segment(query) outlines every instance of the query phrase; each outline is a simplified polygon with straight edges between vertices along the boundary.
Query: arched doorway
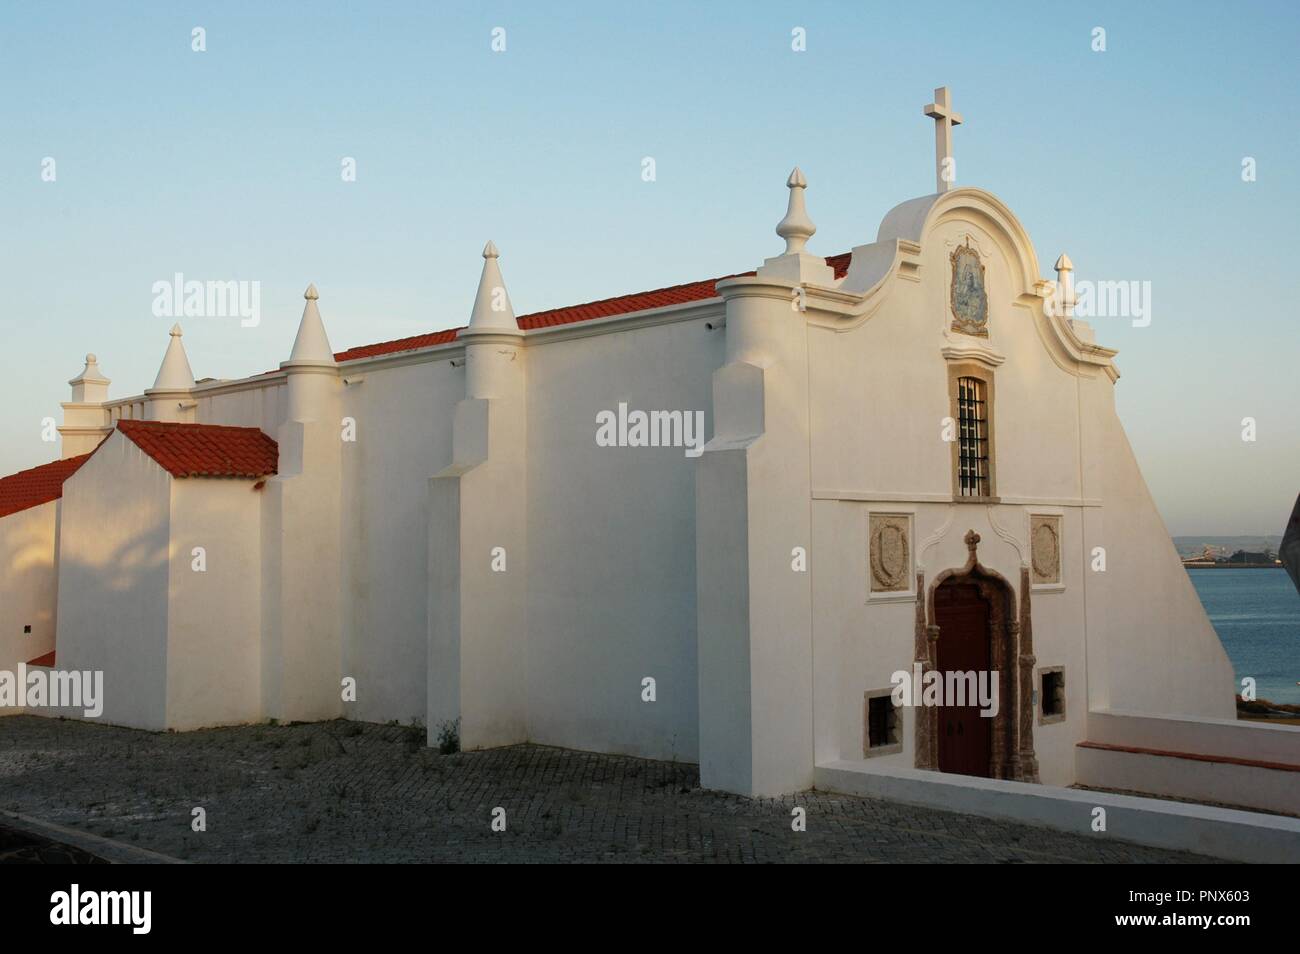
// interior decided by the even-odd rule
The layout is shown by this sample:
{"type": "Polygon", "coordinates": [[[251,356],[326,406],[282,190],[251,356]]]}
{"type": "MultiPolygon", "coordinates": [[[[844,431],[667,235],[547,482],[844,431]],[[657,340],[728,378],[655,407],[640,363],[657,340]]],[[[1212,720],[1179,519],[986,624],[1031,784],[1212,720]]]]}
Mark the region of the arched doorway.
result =
{"type": "Polygon", "coordinates": [[[936,645],[935,669],[942,675],[972,673],[972,679],[948,679],[948,685],[962,689],[963,698],[959,706],[954,698],[945,698],[938,711],[938,769],[943,772],[988,777],[993,773],[992,750],[994,718],[982,714],[977,690],[979,682],[988,672],[994,671],[990,630],[992,609],[980,586],[973,582],[951,578],[934,593],[934,617],[940,633],[936,645]]]}
{"type": "MultiPolygon", "coordinates": [[[[1037,781],[1037,767],[1033,744],[1031,683],[1034,661],[1030,617],[1028,569],[1022,566],[1021,579],[1022,599],[1017,611],[1015,591],[1004,577],[980,564],[977,553],[980,536],[972,530],[964,537],[969,553],[965,567],[940,572],[931,585],[924,604],[917,607],[916,661],[926,670],[997,673],[997,714],[990,717],[979,715],[979,707],[929,706],[920,710],[915,764],[920,768],[999,778],[1037,781]]],[[[918,590],[924,587],[923,574],[918,574],[918,590]]]]}

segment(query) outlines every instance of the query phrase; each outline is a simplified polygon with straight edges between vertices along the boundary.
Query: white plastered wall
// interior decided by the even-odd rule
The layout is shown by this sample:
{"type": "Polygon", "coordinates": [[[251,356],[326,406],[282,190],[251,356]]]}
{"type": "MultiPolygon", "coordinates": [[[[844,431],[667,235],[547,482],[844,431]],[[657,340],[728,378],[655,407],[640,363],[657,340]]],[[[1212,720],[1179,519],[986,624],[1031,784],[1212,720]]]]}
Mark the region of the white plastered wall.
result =
{"type": "Polygon", "coordinates": [[[18,663],[25,662],[54,650],[55,640],[57,592],[57,530],[60,502],[55,500],[0,518],[0,669],[13,671],[18,663]],[[31,633],[23,632],[26,625],[31,627],[31,633]]]}
{"type": "Polygon", "coordinates": [[[190,478],[171,481],[168,637],[166,659],[167,687],[167,727],[177,730],[256,721],[261,718],[260,652],[261,540],[261,490],[254,490],[255,480],[241,479],[190,478]],[[196,563],[195,548],[202,548],[202,563],[196,563]]]}
{"type": "Polygon", "coordinates": [[[687,458],[682,447],[599,447],[596,443],[597,413],[627,403],[628,409],[704,411],[706,435],[712,431],[710,373],[722,361],[723,335],[699,319],[528,347],[529,677],[530,738],[541,743],[693,762],[698,756],[698,687],[696,654],[695,459],[687,458]],[[655,678],[656,702],[642,702],[642,679],[655,678]]]}
{"type": "Polygon", "coordinates": [[[102,722],[159,730],[166,728],[168,589],[171,477],[123,434],[115,431],[91,458],[64,483],[59,538],[58,632],[57,637],[58,669],[102,670],[104,701],[102,722]]]}
{"type": "Polygon", "coordinates": [[[357,679],[357,701],[345,709],[347,717],[376,722],[395,719],[403,723],[426,719],[426,613],[428,505],[427,480],[435,470],[438,452],[450,447],[452,410],[463,393],[463,372],[442,359],[365,372],[365,380],[343,391],[344,413],[356,420],[356,442],[342,445],[343,604],[345,625],[344,672],[357,679]]]}

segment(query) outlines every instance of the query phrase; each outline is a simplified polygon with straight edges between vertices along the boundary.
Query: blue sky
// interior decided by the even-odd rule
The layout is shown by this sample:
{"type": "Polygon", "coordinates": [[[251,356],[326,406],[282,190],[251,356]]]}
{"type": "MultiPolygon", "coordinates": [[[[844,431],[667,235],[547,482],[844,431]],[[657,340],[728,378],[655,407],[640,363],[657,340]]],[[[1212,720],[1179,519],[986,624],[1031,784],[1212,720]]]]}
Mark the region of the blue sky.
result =
{"type": "Polygon", "coordinates": [[[229,318],[185,321],[185,343],[197,376],[235,377],[272,368],[289,354],[306,284],[313,281],[336,349],[465,323],[486,238],[494,238],[518,314],[751,268],[781,247],[771,229],[784,210],[784,178],[797,161],[808,176],[815,251],[830,255],[873,240],[881,217],[898,202],[933,190],[933,125],[920,112],[935,86],[947,84],[967,122],[954,133],[960,183],[993,190],[1015,210],[1034,239],[1045,278],[1060,250],[1069,251],[1080,278],[1152,281],[1152,325],[1097,318],[1097,340],[1120,349],[1117,404],[1156,500],[1173,534],[1280,533],[1300,485],[1300,272],[1296,231],[1300,15],[1295,4],[1080,4],[688,3],[319,3],[16,4],[0,3],[0,474],[46,461],[58,452],[40,440],[40,419],[55,416],[86,351],[96,351],[118,397],[152,384],[171,322],[151,314],[152,283],[172,277],[262,282],[262,324],[250,329],[229,318]],[[1256,158],[1258,181],[1241,181],[1242,157],[1256,158]],[[791,29],[807,29],[807,52],[790,50],[791,29]],[[1242,442],[1240,420],[1255,417],[1259,439],[1242,442]],[[341,181],[342,157],[357,159],[357,181],[341,181]],[[641,181],[642,157],[655,157],[657,181],[641,181]],[[505,27],[507,51],[491,51],[491,29],[505,27]],[[191,51],[193,27],[206,29],[207,52],[191,51]],[[57,181],[41,181],[43,158],[56,159],[57,181]],[[1106,28],[1106,52],[1090,48],[1095,26],[1106,28]]]}

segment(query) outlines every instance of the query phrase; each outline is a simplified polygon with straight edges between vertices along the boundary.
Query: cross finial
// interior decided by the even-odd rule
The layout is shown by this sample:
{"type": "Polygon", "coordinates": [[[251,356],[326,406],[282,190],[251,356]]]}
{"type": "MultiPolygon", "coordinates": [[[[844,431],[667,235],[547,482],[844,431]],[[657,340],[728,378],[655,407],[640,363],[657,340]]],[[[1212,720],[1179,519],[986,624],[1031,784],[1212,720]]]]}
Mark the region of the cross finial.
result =
{"type": "Polygon", "coordinates": [[[936,147],[936,191],[940,193],[948,191],[956,177],[952,146],[952,127],[962,123],[963,117],[952,109],[948,87],[941,87],[934,90],[934,102],[927,104],[924,108],[924,115],[935,119],[936,147]]]}
{"type": "Polygon", "coordinates": [[[971,560],[976,559],[976,550],[981,540],[981,536],[971,528],[964,537],[964,541],[968,549],[971,560]]]}

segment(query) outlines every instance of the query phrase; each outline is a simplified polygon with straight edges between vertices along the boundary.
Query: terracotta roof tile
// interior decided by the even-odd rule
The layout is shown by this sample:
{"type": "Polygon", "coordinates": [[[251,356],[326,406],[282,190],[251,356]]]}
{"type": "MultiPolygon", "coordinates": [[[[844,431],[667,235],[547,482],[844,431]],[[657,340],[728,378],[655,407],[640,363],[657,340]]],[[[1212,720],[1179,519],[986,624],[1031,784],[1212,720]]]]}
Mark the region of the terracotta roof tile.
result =
{"type": "Polygon", "coordinates": [[[276,473],[278,468],[278,444],[258,428],[216,425],[129,420],[119,420],[116,428],[176,478],[205,477],[257,478],[276,473]]]}
{"type": "Polygon", "coordinates": [[[90,453],[56,461],[14,474],[0,479],[0,518],[61,498],[64,481],[69,477],[89,458],[90,453]]]}
{"type": "Polygon", "coordinates": [[[456,339],[459,328],[443,331],[425,334],[384,342],[356,347],[348,350],[336,353],[334,357],[337,362],[341,362],[380,355],[419,349],[452,342],[456,339]]]}
{"type": "Polygon", "coordinates": [[[26,666],[55,667],[56,651],[51,651],[47,653],[26,662],[26,666]]]}
{"type": "MultiPolygon", "coordinates": [[[[527,331],[632,313],[645,310],[706,300],[717,297],[716,284],[726,278],[752,276],[754,272],[750,271],[575,305],[519,316],[516,321],[520,328],[527,331]]],[[[461,328],[442,331],[357,347],[334,354],[335,360],[341,362],[419,349],[454,342],[461,328]]],[[[849,267],[851,252],[826,258],[826,263],[834,269],[836,279],[843,278],[849,267]]]]}

